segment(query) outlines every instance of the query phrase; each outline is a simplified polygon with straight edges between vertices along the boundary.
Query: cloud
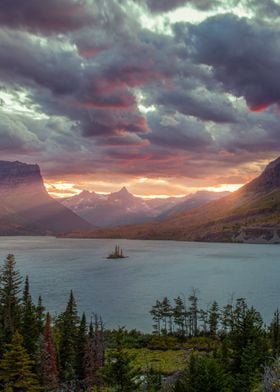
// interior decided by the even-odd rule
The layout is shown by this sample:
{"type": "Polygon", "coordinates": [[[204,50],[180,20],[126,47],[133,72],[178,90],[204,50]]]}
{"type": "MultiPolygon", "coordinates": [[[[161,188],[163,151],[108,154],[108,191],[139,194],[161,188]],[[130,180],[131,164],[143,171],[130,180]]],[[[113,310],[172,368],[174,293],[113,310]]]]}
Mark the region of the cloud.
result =
{"type": "Polygon", "coordinates": [[[186,40],[192,41],[195,61],[212,67],[215,78],[224,85],[225,90],[235,95],[244,97],[250,109],[258,111],[267,107],[275,103],[280,104],[280,82],[278,76],[280,65],[280,50],[279,33],[275,28],[242,18],[227,14],[228,15],[219,15],[208,19],[199,25],[190,27],[190,35],[186,40]]]}
{"type": "Polygon", "coordinates": [[[190,5],[200,10],[207,10],[215,8],[216,6],[220,4],[220,0],[214,0],[210,2],[207,0],[171,0],[173,1],[167,0],[134,0],[134,1],[139,3],[140,5],[145,4],[148,9],[153,13],[157,13],[168,12],[187,5],[190,5]]]}
{"type": "MultiPolygon", "coordinates": [[[[256,167],[247,166],[253,161],[260,161],[270,158],[279,151],[279,108],[280,88],[278,76],[280,53],[277,25],[266,22],[277,10],[277,4],[271,0],[261,3],[254,0],[244,0],[241,5],[248,7],[250,3],[255,14],[249,19],[222,14],[206,18],[201,24],[181,23],[170,25],[168,31],[144,28],[140,22],[142,12],[146,17],[154,18],[147,10],[132,4],[132,0],[50,1],[47,6],[36,1],[8,1],[0,3],[0,67],[1,91],[15,96],[7,111],[1,111],[0,139],[1,158],[17,159],[18,154],[22,160],[37,162],[42,165],[43,173],[54,178],[75,175],[84,178],[131,178],[135,176],[171,178],[196,185],[243,178],[248,179],[256,173],[256,167]],[[30,111],[19,114],[17,106],[25,105],[30,111]],[[265,13],[265,20],[260,20],[261,12],[265,13]],[[25,91],[24,98],[16,91],[25,91]]],[[[209,1],[147,1],[145,3],[152,14],[163,14],[182,5],[208,11],[209,1]]],[[[211,12],[215,11],[220,2],[211,2],[211,12]]]]}
{"type": "Polygon", "coordinates": [[[94,14],[86,1],[78,0],[48,0],[47,2],[43,2],[36,0],[1,0],[0,5],[0,25],[12,28],[14,28],[49,34],[53,32],[66,32],[77,29],[92,22],[94,14]]]}

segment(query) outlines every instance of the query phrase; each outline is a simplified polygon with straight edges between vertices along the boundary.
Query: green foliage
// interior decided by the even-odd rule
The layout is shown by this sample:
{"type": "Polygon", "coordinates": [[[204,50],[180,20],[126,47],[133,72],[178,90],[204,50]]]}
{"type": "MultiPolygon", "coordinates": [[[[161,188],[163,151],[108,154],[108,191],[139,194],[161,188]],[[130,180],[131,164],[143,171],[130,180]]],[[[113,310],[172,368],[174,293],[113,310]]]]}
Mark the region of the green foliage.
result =
{"type": "Polygon", "coordinates": [[[35,359],[37,352],[38,347],[39,331],[37,323],[36,312],[36,308],[33,303],[29,290],[29,281],[27,275],[25,282],[22,301],[21,313],[20,332],[23,337],[24,343],[25,348],[26,348],[29,355],[35,359]]]}
{"type": "Polygon", "coordinates": [[[273,356],[275,357],[279,357],[280,351],[280,314],[278,308],[274,314],[274,316],[272,322],[270,326],[270,335],[272,348],[273,356]]]}
{"type": "Polygon", "coordinates": [[[0,324],[2,328],[4,337],[4,342],[8,343],[14,333],[20,326],[20,315],[21,311],[20,306],[20,300],[19,296],[22,279],[19,273],[16,269],[16,264],[14,256],[11,254],[9,254],[4,262],[4,266],[2,267],[0,272],[1,276],[0,285],[0,324]]]}
{"type": "Polygon", "coordinates": [[[41,378],[45,391],[52,391],[57,388],[59,383],[59,379],[57,363],[57,358],[52,331],[51,324],[51,318],[49,313],[47,313],[46,321],[41,340],[40,353],[41,357],[41,361],[40,374],[41,378]]]}
{"type": "Polygon", "coordinates": [[[112,388],[112,391],[119,392],[134,392],[138,390],[137,379],[138,374],[138,370],[133,365],[133,358],[123,349],[122,342],[123,331],[120,328],[119,333],[119,337],[117,337],[115,349],[109,351],[107,356],[106,361],[103,372],[104,379],[108,386],[112,388]]]}
{"type": "Polygon", "coordinates": [[[70,381],[76,377],[76,351],[78,338],[78,334],[80,321],[77,313],[77,309],[75,299],[72,290],[71,290],[69,298],[65,312],[62,313],[59,318],[57,324],[60,333],[59,348],[60,369],[61,373],[61,377],[63,381],[70,381]]]}
{"type": "Polygon", "coordinates": [[[145,348],[140,349],[126,349],[126,351],[133,360],[132,362],[134,367],[141,370],[143,373],[147,368],[152,370],[159,374],[170,375],[180,370],[180,371],[184,370],[186,361],[186,356],[187,354],[185,350],[152,350],[145,348]]]}
{"type": "Polygon", "coordinates": [[[12,338],[11,343],[6,345],[6,351],[0,361],[0,380],[3,386],[5,391],[11,390],[11,391],[34,392],[41,390],[39,383],[35,375],[33,374],[32,369],[33,362],[31,360],[27,352],[23,346],[23,339],[21,335],[16,331],[12,338]]]}
{"type": "Polygon", "coordinates": [[[204,356],[200,356],[192,355],[190,358],[189,364],[186,370],[183,375],[179,378],[175,384],[173,391],[176,392],[230,392],[231,378],[226,372],[221,363],[218,362],[215,358],[204,356]]]}
{"type": "Polygon", "coordinates": [[[84,360],[86,347],[87,339],[87,330],[86,317],[84,313],[83,313],[78,330],[77,340],[76,357],[76,369],[77,377],[79,380],[83,380],[85,376],[84,371],[84,360]]]}

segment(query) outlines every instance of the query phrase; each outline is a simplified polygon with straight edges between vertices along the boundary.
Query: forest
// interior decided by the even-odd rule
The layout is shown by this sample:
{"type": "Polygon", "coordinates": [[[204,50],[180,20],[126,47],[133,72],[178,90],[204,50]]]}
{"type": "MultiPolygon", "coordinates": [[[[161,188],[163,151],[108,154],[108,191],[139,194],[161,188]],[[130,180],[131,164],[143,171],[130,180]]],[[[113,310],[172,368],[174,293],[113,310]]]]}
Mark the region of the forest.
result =
{"type": "Polygon", "coordinates": [[[24,279],[17,269],[15,257],[10,253],[4,261],[0,271],[0,390],[7,392],[65,391],[108,392],[160,391],[165,392],[280,392],[280,312],[276,310],[269,325],[265,325],[259,312],[253,307],[249,306],[244,298],[239,298],[222,307],[215,301],[206,309],[201,309],[199,303],[198,290],[192,289],[188,298],[178,297],[174,299],[164,298],[155,302],[150,311],[153,327],[153,333],[145,333],[135,330],[128,331],[123,327],[113,330],[106,329],[100,316],[96,315],[87,321],[85,313],[79,314],[73,292],[71,290],[64,312],[53,317],[45,308],[40,296],[34,304],[30,291],[28,275],[24,279]]]}

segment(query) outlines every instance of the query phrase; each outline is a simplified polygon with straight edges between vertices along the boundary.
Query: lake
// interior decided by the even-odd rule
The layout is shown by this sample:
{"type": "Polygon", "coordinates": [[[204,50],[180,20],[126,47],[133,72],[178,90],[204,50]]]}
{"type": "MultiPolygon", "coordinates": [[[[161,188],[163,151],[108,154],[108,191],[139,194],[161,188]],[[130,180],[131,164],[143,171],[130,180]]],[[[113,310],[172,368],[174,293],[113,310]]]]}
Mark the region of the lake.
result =
{"type": "Polygon", "coordinates": [[[36,303],[38,295],[42,295],[44,304],[48,310],[55,314],[65,309],[70,289],[73,289],[79,311],[85,311],[88,317],[94,312],[102,316],[106,327],[125,326],[130,329],[135,328],[145,331],[152,330],[152,322],[149,311],[157,299],[167,296],[171,299],[179,295],[186,299],[194,287],[199,289],[200,306],[205,307],[216,299],[220,305],[225,305],[232,298],[245,297],[250,305],[254,305],[260,311],[267,322],[271,320],[274,310],[280,306],[280,245],[227,244],[162,241],[119,240],[118,243],[130,258],[119,260],[107,260],[106,256],[114,249],[117,240],[99,239],[58,239],[51,237],[0,237],[0,257],[2,261],[9,252],[15,254],[18,268],[23,275],[29,274],[32,295],[36,303]]]}

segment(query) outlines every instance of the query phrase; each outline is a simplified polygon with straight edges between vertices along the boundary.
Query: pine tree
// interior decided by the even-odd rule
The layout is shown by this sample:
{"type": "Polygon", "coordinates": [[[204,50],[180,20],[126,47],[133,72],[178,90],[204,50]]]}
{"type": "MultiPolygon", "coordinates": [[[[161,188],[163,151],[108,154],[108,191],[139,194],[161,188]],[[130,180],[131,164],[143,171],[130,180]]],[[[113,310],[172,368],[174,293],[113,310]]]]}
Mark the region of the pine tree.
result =
{"type": "Polygon", "coordinates": [[[187,333],[186,328],[186,309],[183,301],[181,297],[179,295],[178,297],[174,299],[175,305],[173,309],[173,314],[174,322],[177,327],[177,332],[180,337],[184,337],[187,333]]]}
{"type": "Polygon", "coordinates": [[[86,347],[87,339],[87,330],[86,317],[84,313],[83,313],[79,327],[77,339],[76,360],[77,377],[79,380],[83,380],[85,376],[84,371],[84,360],[86,347]]]}
{"type": "Polygon", "coordinates": [[[67,306],[65,312],[59,317],[58,324],[57,322],[60,335],[59,346],[60,372],[63,381],[71,381],[77,377],[76,370],[76,351],[77,345],[78,329],[80,322],[77,312],[76,304],[72,290],[71,290],[67,306]]]}
{"type": "Polygon", "coordinates": [[[29,280],[27,275],[26,277],[23,294],[22,305],[22,311],[20,331],[23,337],[24,341],[24,345],[27,350],[28,354],[35,358],[37,353],[38,345],[39,334],[36,317],[36,308],[33,303],[29,290],[29,280]]]}
{"type": "Polygon", "coordinates": [[[152,308],[150,312],[150,313],[152,316],[154,322],[153,326],[154,330],[153,333],[157,335],[160,335],[161,331],[161,322],[162,318],[161,307],[161,303],[158,299],[155,304],[152,308]]]}
{"type": "Polygon", "coordinates": [[[222,364],[215,359],[211,357],[203,357],[192,355],[188,366],[185,372],[176,382],[174,387],[173,392],[231,392],[230,386],[231,380],[229,376],[223,368],[222,364]]]}
{"type": "Polygon", "coordinates": [[[195,336],[199,335],[198,334],[198,317],[199,313],[198,304],[197,289],[193,289],[192,292],[193,293],[189,296],[190,308],[190,331],[190,335],[195,336]]]}
{"type": "Polygon", "coordinates": [[[9,254],[5,260],[4,265],[1,269],[0,274],[1,277],[0,282],[0,324],[4,333],[4,341],[8,343],[14,333],[20,326],[20,300],[19,296],[22,279],[19,273],[16,269],[16,264],[14,256],[15,255],[9,254]]]}
{"type": "Polygon", "coordinates": [[[14,335],[13,335],[10,343],[6,345],[6,351],[0,361],[0,381],[4,388],[4,391],[11,391],[34,392],[41,390],[39,383],[36,377],[32,371],[32,365],[33,363],[28,354],[26,350],[23,346],[23,339],[21,335],[16,331],[14,335]]]}
{"type": "Polygon", "coordinates": [[[217,335],[218,328],[220,316],[219,307],[217,302],[215,301],[214,301],[210,309],[209,314],[209,327],[210,335],[214,337],[217,335]]]}
{"type": "Polygon", "coordinates": [[[278,357],[280,353],[280,314],[278,308],[274,314],[274,315],[270,328],[271,343],[274,357],[278,357]]]}
{"type": "Polygon", "coordinates": [[[42,382],[45,391],[53,391],[57,389],[59,382],[57,363],[57,359],[51,325],[51,318],[49,313],[47,313],[46,320],[41,341],[41,368],[40,370],[42,382]]]}
{"type": "Polygon", "coordinates": [[[45,314],[44,315],[45,308],[42,303],[42,298],[40,295],[38,298],[38,303],[36,309],[36,318],[38,331],[38,335],[42,334],[44,328],[44,324],[45,314]]]}
{"type": "Polygon", "coordinates": [[[172,321],[172,310],[169,299],[166,297],[164,297],[162,302],[161,303],[161,312],[163,320],[163,325],[162,332],[163,334],[167,334],[167,332],[171,333],[173,328],[172,321]]]}
{"type": "Polygon", "coordinates": [[[138,375],[138,371],[133,366],[132,362],[132,358],[123,348],[123,343],[122,338],[123,334],[123,330],[119,328],[116,338],[116,348],[109,352],[105,365],[103,372],[104,379],[109,387],[112,387],[115,392],[134,392],[139,389],[136,382],[136,376],[138,375]]]}
{"type": "Polygon", "coordinates": [[[95,316],[95,320],[94,327],[92,321],[90,324],[86,347],[84,360],[85,384],[87,391],[91,391],[92,387],[95,386],[99,387],[103,385],[103,381],[101,370],[104,366],[105,356],[104,331],[102,319],[98,320],[97,316],[95,316]]]}

